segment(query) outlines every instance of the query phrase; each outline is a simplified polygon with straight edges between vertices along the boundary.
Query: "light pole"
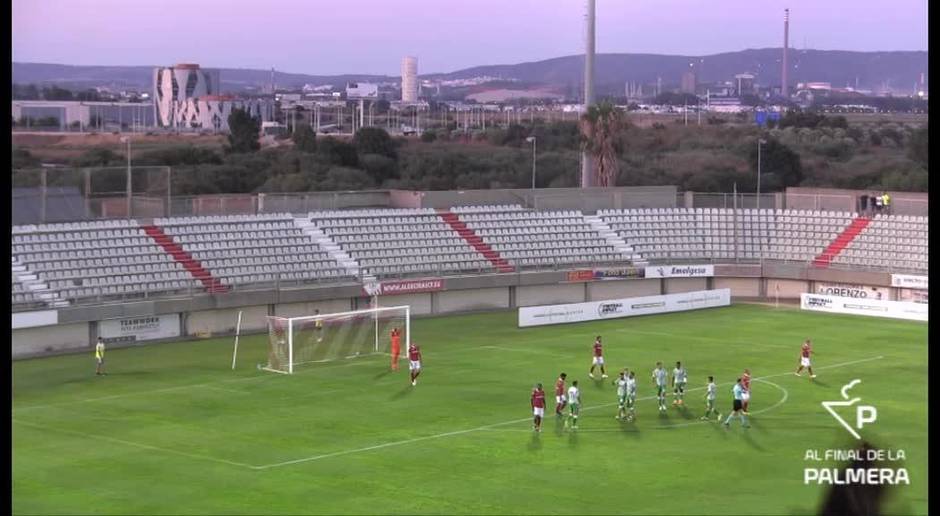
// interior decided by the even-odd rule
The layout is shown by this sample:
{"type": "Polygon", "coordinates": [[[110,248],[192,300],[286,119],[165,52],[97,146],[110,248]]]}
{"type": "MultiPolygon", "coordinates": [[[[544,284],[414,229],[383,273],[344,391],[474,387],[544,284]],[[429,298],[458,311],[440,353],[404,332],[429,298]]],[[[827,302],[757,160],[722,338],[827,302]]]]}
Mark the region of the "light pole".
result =
{"type": "Polygon", "coordinates": [[[526,142],[531,142],[533,151],[532,166],[532,189],[534,190],[536,187],[536,136],[530,136],[526,138],[526,142]]]}
{"type": "Polygon", "coordinates": [[[758,221],[758,232],[759,250],[760,262],[761,268],[763,263],[763,231],[762,216],[760,210],[760,191],[761,169],[761,145],[767,143],[765,139],[759,138],[758,141],[758,155],[757,186],[757,190],[756,205],[758,221]]]}
{"type": "Polygon", "coordinates": [[[127,143],[127,168],[126,177],[127,215],[128,219],[132,217],[132,183],[131,160],[131,140],[129,136],[121,137],[121,141],[127,143]]]}

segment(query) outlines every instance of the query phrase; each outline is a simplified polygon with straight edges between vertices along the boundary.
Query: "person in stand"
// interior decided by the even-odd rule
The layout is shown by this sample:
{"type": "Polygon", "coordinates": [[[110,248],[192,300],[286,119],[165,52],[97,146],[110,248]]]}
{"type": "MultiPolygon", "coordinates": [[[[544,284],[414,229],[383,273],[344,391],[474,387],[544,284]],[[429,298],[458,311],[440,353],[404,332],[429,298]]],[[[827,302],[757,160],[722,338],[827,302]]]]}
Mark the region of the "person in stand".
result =
{"type": "Polygon", "coordinates": [[[883,196],[877,195],[875,197],[874,195],[875,201],[875,205],[874,207],[876,212],[881,212],[883,207],[883,196]]]}
{"type": "Polygon", "coordinates": [[[884,191],[882,198],[882,205],[884,210],[886,214],[890,214],[890,205],[891,199],[888,193],[884,191]]]}

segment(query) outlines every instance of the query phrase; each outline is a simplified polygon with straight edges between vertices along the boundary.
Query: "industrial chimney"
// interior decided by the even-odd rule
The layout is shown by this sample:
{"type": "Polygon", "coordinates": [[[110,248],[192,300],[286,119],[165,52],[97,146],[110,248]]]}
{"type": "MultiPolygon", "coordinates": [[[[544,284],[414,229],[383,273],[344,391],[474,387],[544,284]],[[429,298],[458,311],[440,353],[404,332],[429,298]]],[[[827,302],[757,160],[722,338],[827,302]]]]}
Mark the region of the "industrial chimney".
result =
{"type": "Polygon", "coordinates": [[[781,95],[785,98],[789,98],[788,91],[788,41],[789,19],[789,8],[785,9],[784,26],[784,40],[782,66],[782,78],[781,95]]]}
{"type": "MultiPolygon", "coordinates": [[[[587,0],[586,27],[585,62],[584,73],[584,107],[583,114],[586,114],[588,107],[594,103],[594,69],[595,47],[595,0],[587,0]]],[[[592,157],[586,152],[582,150],[581,187],[592,187],[594,166],[592,157]]]]}

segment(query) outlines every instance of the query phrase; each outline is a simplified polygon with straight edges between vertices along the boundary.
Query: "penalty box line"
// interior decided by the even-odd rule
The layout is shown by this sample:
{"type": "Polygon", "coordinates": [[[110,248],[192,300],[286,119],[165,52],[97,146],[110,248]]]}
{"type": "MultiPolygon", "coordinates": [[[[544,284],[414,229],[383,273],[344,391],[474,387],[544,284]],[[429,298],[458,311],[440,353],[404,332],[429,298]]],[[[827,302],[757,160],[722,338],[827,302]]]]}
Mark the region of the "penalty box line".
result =
{"type": "MultiPolygon", "coordinates": [[[[395,441],[367,447],[346,450],[287,461],[251,467],[256,470],[263,470],[319,460],[334,457],[369,451],[451,436],[486,430],[497,427],[531,421],[531,416],[514,420],[467,429],[443,433],[399,441],[395,441]]],[[[818,367],[817,370],[831,369],[883,359],[884,355],[858,360],[818,367]]],[[[793,375],[792,371],[754,378],[755,381],[784,376],[793,375]]],[[[617,404],[613,402],[584,408],[583,411],[609,407],[617,404]]],[[[656,399],[655,395],[637,399],[641,401],[656,399]]],[[[696,391],[705,389],[705,387],[696,387],[687,391],[696,391]]],[[[787,397],[786,395],[783,400],[777,403],[774,407],[783,403],[787,397]]],[[[729,382],[717,385],[729,385],[729,382]]]]}

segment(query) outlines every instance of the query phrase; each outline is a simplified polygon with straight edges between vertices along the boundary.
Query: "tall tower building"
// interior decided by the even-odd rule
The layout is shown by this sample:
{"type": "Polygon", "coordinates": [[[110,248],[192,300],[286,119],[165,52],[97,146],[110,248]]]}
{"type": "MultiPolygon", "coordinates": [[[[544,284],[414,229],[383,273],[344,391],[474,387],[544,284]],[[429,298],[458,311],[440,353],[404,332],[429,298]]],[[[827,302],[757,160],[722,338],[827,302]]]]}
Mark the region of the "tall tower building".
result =
{"type": "Polygon", "coordinates": [[[782,63],[782,76],[781,95],[785,98],[789,98],[788,81],[788,73],[789,69],[788,62],[788,41],[789,19],[789,8],[785,9],[784,26],[784,39],[782,63]]]}
{"type": "Polygon", "coordinates": [[[417,103],[418,97],[417,62],[417,58],[412,56],[407,56],[402,59],[401,68],[401,78],[402,102],[407,103],[417,103]]]}

